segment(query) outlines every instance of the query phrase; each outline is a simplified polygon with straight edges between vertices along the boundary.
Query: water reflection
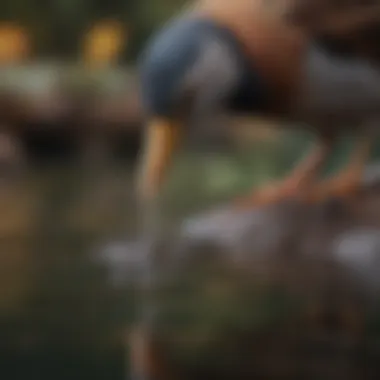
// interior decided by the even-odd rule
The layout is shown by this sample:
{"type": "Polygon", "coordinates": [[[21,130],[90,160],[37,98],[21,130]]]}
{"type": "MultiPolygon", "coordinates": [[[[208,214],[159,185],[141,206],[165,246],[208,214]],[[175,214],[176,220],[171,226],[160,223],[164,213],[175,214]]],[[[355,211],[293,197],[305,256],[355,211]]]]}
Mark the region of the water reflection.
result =
{"type": "MultiPolygon", "coordinates": [[[[36,379],[124,379],[127,367],[125,341],[129,326],[136,318],[136,294],[133,287],[124,286],[125,272],[110,271],[101,258],[107,257],[121,267],[128,261],[139,261],[136,257],[126,255],[127,252],[135,252],[137,209],[132,190],[132,165],[116,164],[89,172],[75,164],[68,163],[27,170],[11,179],[0,184],[0,364],[3,379],[31,378],[36,379]]],[[[291,147],[293,158],[289,158],[289,146],[283,151],[277,149],[272,156],[264,153],[267,148],[260,145],[251,151],[237,155],[222,153],[211,155],[189,155],[173,173],[173,182],[169,184],[164,201],[167,222],[175,224],[178,218],[224,200],[233,194],[271,177],[279,176],[289,167],[291,162],[305,147],[298,145],[298,152],[291,147]]],[[[185,339],[188,345],[188,361],[200,359],[198,350],[191,351],[191,342],[199,348],[199,339],[206,339],[211,332],[207,330],[210,326],[223,328],[234,320],[247,320],[247,314],[234,313],[245,301],[243,292],[233,290],[233,281],[226,287],[219,278],[207,285],[210,295],[201,287],[193,290],[182,310],[181,303],[186,297],[186,281],[199,281],[183,277],[182,288],[176,290],[177,298],[173,296],[167,310],[175,304],[176,312],[170,316],[183,324],[185,319],[195,315],[193,329],[174,339],[185,339]],[[221,295],[217,312],[211,310],[216,293],[221,295]],[[214,325],[219,313],[226,320],[219,326],[214,325]]],[[[163,327],[176,330],[175,322],[169,327],[164,316],[163,327]]]]}
{"type": "MultiPolygon", "coordinates": [[[[117,260],[128,260],[125,242],[130,239],[132,245],[136,234],[136,205],[132,192],[132,164],[114,164],[87,172],[76,164],[62,163],[17,172],[16,178],[8,177],[0,184],[0,240],[0,366],[4,378],[18,379],[26,376],[37,379],[60,378],[122,379],[125,373],[125,337],[129,326],[135,318],[136,295],[133,288],[121,287],[117,280],[125,279],[125,272],[111,272],[99,258],[107,256],[117,260]]],[[[220,154],[206,157],[199,154],[184,160],[173,184],[169,186],[166,204],[171,206],[166,212],[169,222],[213,200],[223,199],[236,185],[236,178],[224,179],[224,185],[215,185],[210,177],[210,170],[222,177],[236,170],[237,163],[220,154]],[[194,181],[195,172],[209,181],[194,181]],[[200,159],[205,170],[198,172],[200,159]],[[208,191],[202,185],[206,184],[213,189],[208,191]]]]}
{"type": "Polygon", "coordinates": [[[103,267],[93,262],[91,255],[98,243],[124,231],[132,230],[135,210],[129,199],[130,175],[125,168],[108,170],[106,175],[88,177],[74,165],[62,165],[30,171],[15,179],[2,183],[0,187],[0,330],[1,338],[0,342],[2,377],[15,379],[25,377],[40,379],[49,377],[62,378],[122,378],[123,370],[123,337],[127,319],[133,318],[133,302],[128,300],[128,295],[117,291],[108,280],[108,274],[103,267]]]}

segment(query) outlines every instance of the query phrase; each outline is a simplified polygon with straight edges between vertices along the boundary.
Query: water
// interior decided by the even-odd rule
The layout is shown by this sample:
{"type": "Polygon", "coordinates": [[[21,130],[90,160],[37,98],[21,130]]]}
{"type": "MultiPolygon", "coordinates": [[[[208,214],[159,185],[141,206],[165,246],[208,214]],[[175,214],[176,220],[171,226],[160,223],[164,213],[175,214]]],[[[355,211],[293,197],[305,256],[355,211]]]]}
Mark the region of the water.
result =
{"type": "Polygon", "coordinates": [[[38,379],[47,378],[52,375],[56,378],[122,378],[123,337],[127,313],[132,314],[126,309],[125,295],[119,294],[109,282],[104,269],[94,262],[92,257],[98,246],[122,233],[126,234],[134,228],[129,221],[135,220],[133,207],[128,203],[130,175],[127,170],[120,172],[117,168],[102,175],[86,175],[74,165],[61,165],[28,172],[16,181],[2,185],[0,201],[1,218],[0,227],[1,240],[0,244],[1,276],[0,306],[1,364],[2,377],[15,379],[27,376],[38,379]]]}
{"type": "MultiPolygon", "coordinates": [[[[95,260],[98,251],[116,242],[131,239],[137,235],[137,209],[133,193],[133,163],[113,164],[106,167],[89,170],[72,163],[61,163],[37,168],[30,168],[13,181],[0,183],[0,366],[2,378],[19,379],[27,377],[34,379],[123,379],[125,371],[125,344],[128,327],[136,317],[136,295],[115,287],[106,269],[95,260]]],[[[223,200],[237,185],[241,186],[241,177],[233,173],[240,161],[219,153],[212,157],[196,154],[184,159],[173,175],[176,179],[168,187],[165,203],[168,222],[173,221],[215,201],[223,200]],[[194,175],[204,179],[194,182],[194,175]],[[199,163],[204,168],[200,172],[199,163]]]]}
{"type": "MultiPolygon", "coordinates": [[[[30,169],[13,181],[0,183],[0,372],[3,379],[92,379],[123,380],[127,364],[125,343],[129,327],[136,317],[136,293],[116,287],[111,280],[106,268],[94,259],[99,249],[122,239],[131,239],[137,235],[137,209],[133,194],[133,163],[113,164],[101,169],[86,170],[75,164],[66,163],[30,169]]],[[[252,150],[231,154],[224,153],[187,155],[174,170],[163,200],[168,223],[173,223],[180,218],[223,201],[253,185],[282,174],[297,154],[288,147],[282,150],[259,146],[252,150]]],[[[305,146],[298,144],[298,152],[303,151],[305,146]]]]}

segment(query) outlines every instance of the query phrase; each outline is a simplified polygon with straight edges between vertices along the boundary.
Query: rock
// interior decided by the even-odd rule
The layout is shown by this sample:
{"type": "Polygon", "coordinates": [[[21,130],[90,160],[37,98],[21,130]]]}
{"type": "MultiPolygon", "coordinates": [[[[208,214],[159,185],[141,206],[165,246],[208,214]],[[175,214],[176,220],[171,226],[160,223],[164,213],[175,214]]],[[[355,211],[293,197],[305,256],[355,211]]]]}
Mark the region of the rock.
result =
{"type": "MultiPolygon", "coordinates": [[[[379,197],[372,194],[363,194],[353,210],[352,205],[335,203],[332,199],[322,204],[307,205],[300,202],[290,200],[283,203],[250,210],[237,210],[230,207],[218,208],[184,220],[171,236],[161,237],[159,245],[160,269],[174,267],[178,270],[178,262],[185,268],[191,262],[205,261],[207,255],[216,254],[218,260],[245,266],[252,262],[273,260],[289,256],[289,248],[295,256],[312,259],[329,259],[351,270],[356,266],[356,271],[365,277],[363,272],[374,270],[373,266],[380,252],[380,218],[376,227],[373,218],[366,218],[370,210],[375,214],[376,201],[379,197]],[[369,220],[373,226],[367,226],[369,220]]],[[[144,244],[140,241],[119,242],[104,246],[97,255],[116,277],[122,276],[123,270],[125,279],[140,273],[144,258],[144,244]]],[[[373,165],[368,167],[363,177],[363,190],[370,191],[375,190],[380,178],[380,166],[373,165]]],[[[376,278],[376,274],[366,277],[366,282],[376,278]]]]}
{"type": "Polygon", "coordinates": [[[336,237],[332,244],[333,245],[332,252],[335,259],[343,266],[349,270],[352,275],[362,284],[366,286],[369,292],[373,293],[373,295],[378,295],[380,290],[380,229],[360,227],[355,229],[347,231],[336,237]]]}
{"type": "Polygon", "coordinates": [[[380,167],[375,165],[368,168],[363,178],[363,191],[355,200],[345,203],[332,200],[312,205],[294,201],[251,210],[238,211],[228,207],[212,210],[185,220],[171,234],[160,239],[154,261],[147,260],[146,241],[111,244],[100,250],[98,256],[108,268],[113,280],[118,280],[117,287],[125,287],[141,280],[147,269],[152,269],[156,276],[154,295],[157,317],[155,327],[164,343],[167,363],[173,362],[190,378],[204,379],[257,378],[277,379],[288,378],[311,378],[317,371],[323,379],[349,378],[360,379],[363,370],[372,370],[376,379],[380,375],[376,358],[367,359],[364,342],[377,342],[379,330],[373,329],[380,319],[377,303],[380,286],[380,195],[376,192],[380,177],[380,167]],[[362,352],[364,360],[339,360],[354,352],[362,352]],[[315,366],[315,360],[325,363],[315,366]],[[316,353],[315,347],[324,347],[316,353]]]}
{"type": "Polygon", "coordinates": [[[100,248],[94,255],[95,260],[99,263],[105,266],[108,270],[110,280],[113,285],[117,287],[128,284],[129,285],[137,284],[142,275],[143,267],[143,258],[141,254],[142,247],[140,241],[135,241],[133,242],[111,242],[100,248]]]}

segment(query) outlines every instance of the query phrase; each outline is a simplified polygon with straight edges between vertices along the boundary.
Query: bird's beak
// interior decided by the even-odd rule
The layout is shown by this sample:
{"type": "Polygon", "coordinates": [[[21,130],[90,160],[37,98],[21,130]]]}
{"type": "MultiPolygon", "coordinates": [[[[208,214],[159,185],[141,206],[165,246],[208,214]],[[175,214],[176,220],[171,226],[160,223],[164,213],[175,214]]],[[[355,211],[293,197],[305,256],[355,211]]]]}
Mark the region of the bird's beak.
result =
{"type": "Polygon", "coordinates": [[[179,141],[179,123],[172,120],[162,119],[153,119],[148,122],[145,138],[143,144],[143,148],[138,176],[138,196],[143,200],[149,200],[155,198],[158,194],[166,174],[175,150],[179,141]]]}

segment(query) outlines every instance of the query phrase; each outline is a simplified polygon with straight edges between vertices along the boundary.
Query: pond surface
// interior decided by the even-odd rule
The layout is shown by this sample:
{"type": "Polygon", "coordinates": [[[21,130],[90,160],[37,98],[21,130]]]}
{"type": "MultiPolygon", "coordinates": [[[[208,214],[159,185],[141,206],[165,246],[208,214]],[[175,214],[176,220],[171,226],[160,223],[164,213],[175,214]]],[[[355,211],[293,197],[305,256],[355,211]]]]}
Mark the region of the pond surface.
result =
{"type": "MultiPolygon", "coordinates": [[[[126,367],[124,343],[128,325],[135,319],[136,294],[114,286],[106,269],[94,259],[98,250],[114,242],[135,237],[137,232],[136,218],[138,213],[133,194],[133,163],[113,164],[87,171],[74,162],[26,169],[17,179],[0,183],[0,375],[2,379],[14,380],[24,378],[43,380],[52,379],[100,379],[115,380],[124,379],[126,367]]],[[[298,143],[282,147],[262,144],[239,153],[187,154],[175,168],[163,200],[168,222],[174,222],[180,218],[223,201],[240,192],[283,173],[308,145],[298,143]]]]}

